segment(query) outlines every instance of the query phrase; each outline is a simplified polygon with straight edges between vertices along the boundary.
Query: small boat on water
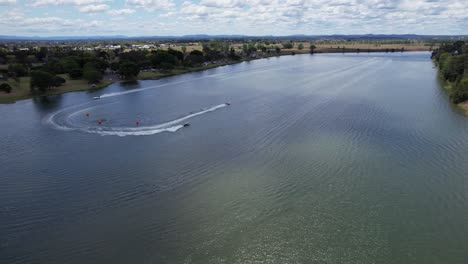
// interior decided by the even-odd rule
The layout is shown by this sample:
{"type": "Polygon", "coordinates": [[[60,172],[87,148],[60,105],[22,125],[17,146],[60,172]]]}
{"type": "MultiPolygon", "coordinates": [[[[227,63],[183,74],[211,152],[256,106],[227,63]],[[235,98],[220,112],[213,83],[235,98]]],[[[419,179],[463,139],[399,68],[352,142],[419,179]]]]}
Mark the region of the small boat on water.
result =
{"type": "Polygon", "coordinates": [[[96,96],[92,98],[94,99],[92,100],[97,100],[102,98],[100,96],[96,96]]]}
{"type": "Polygon", "coordinates": [[[187,127],[191,126],[190,125],[190,123],[186,123],[182,126],[187,127]]]}

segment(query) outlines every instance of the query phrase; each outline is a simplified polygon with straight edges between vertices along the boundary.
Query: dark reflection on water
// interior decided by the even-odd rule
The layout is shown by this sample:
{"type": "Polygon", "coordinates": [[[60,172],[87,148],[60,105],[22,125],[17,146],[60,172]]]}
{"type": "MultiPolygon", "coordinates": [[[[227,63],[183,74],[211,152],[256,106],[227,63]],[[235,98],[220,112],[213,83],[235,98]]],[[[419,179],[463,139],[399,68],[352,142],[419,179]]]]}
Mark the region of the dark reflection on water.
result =
{"type": "Polygon", "coordinates": [[[62,103],[62,97],[65,95],[55,95],[53,96],[48,96],[36,97],[30,100],[34,103],[34,105],[38,111],[46,111],[56,109],[60,107],[62,103]]]}
{"type": "Polygon", "coordinates": [[[467,192],[468,120],[448,102],[428,53],[300,55],[260,60],[152,81],[112,85],[105,89],[22,101],[12,105],[0,105],[0,263],[465,263],[468,258],[468,209],[467,192]],[[132,129],[162,124],[200,112],[204,113],[184,120],[191,125],[171,133],[149,128],[151,136],[100,136],[89,131],[132,129]],[[228,101],[230,105],[203,112],[228,101]],[[100,117],[107,121],[100,127],[96,122],[100,117]],[[60,131],[60,124],[74,131],[60,131]]]}

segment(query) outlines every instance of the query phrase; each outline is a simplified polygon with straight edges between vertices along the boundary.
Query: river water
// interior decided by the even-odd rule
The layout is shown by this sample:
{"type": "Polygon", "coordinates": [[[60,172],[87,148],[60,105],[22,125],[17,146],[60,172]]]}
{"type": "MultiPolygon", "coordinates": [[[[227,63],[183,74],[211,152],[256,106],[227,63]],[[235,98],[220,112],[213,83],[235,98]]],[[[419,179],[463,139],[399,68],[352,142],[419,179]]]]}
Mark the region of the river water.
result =
{"type": "Polygon", "coordinates": [[[429,53],[361,54],[286,55],[152,81],[141,81],[135,84],[114,84],[102,90],[91,92],[80,92],[22,101],[0,107],[0,263],[387,263],[468,263],[468,120],[450,103],[440,85],[429,53]]]}

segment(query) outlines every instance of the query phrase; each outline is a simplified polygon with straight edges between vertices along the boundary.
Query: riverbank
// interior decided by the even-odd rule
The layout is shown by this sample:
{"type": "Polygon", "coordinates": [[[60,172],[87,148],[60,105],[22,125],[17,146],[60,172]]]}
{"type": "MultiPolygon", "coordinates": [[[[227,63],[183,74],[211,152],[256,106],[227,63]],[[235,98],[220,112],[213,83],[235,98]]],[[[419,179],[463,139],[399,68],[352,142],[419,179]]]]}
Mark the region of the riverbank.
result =
{"type": "MultiPolygon", "coordinates": [[[[30,77],[23,77],[19,78],[18,82],[12,80],[7,82],[12,86],[13,89],[11,93],[0,92],[0,104],[13,103],[20,100],[30,99],[36,97],[48,96],[62,94],[70,92],[93,90],[98,90],[106,87],[115,82],[116,80],[105,78],[97,85],[90,85],[84,80],[76,80],[70,79],[68,75],[60,75],[66,79],[66,83],[59,87],[51,89],[44,93],[31,93],[29,87],[30,77]]],[[[310,54],[309,50],[285,49],[280,51],[280,53],[270,53],[255,57],[244,58],[234,61],[225,61],[207,64],[202,66],[186,68],[176,68],[165,71],[140,71],[137,80],[155,80],[167,77],[193,72],[197,72],[224,66],[255,60],[273,57],[304,54],[310,54]]],[[[363,51],[355,49],[326,49],[320,48],[313,53],[320,53],[318,54],[329,53],[353,53],[386,52],[387,50],[378,49],[366,50],[363,51]]],[[[402,51],[393,51],[397,53],[402,51]]]]}
{"type": "MultiPolygon", "coordinates": [[[[62,94],[71,92],[102,89],[117,81],[111,79],[105,78],[98,84],[94,86],[90,85],[84,80],[75,80],[71,79],[66,75],[60,75],[66,79],[66,83],[60,87],[52,88],[44,93],[31,93],[29,87],[30,77],[23,77],[19,78],[18,82],[12,80],[7,82],[12,86],[13,89],[11,93],[0,92],[0,104],[14,103],[17,101],[29,99],[36,97],[48,96],[62,94]]],[[[176,68],[165,71],[141,71],[136,80],[155,80],[167,77],[193,72],[198,72],[223,66],[230,65],[253,60],[286,55],[291,55],[291,53],[282,52],[282,53],[268,56],[264,56],[260,58],[247,58],[236,61],[228,61],[208,64],[203,66],[187,68],[176,68]]]]}
{"type": "MultiPolygon", "coordinates": [[[[468,116],[468,101],[465,101],[457,104],[455,104],[462,112],[465,116],[468,116]]],[[[439,77],[444,84],[443,83],[443,88],[449,93],[451,92],[453,88],[453,84],[444,80],[440,74],[440,71],[439,73],[439,77]]]]}
{"type": "Polygon", "coordinates": [[[434,50],[431,57],[438,70],[438,76],[441,82],[441,84],[447,91],[449,93],[450,101],[458,106],[458,108],[462,110],[465,116],[468,116],[468,70],[467,65],[468,53],[467,55],[468,45],[463,41],[457,41],[452,43],[442,45],[437,49],[434,50]]]}
{"type": "Polygon", "coordinates": [[[22,77],[18,78],[18,81],[10,80],[7,83],[11,85],[13,89],[11,93],[0,92],[0,103],[2,104],[13,103],[17,101],[29,99],[36,97],[48,96],[62,94],[70,92],[82,91],[89,90],[96,90],[104,88],[113,83],[113,81],[103,80],[98,84],[94,86],[90,85],[84,80],[74,80],[65,75],[60,75],[66,79],[66,83],[59,87],[49,89],[46,93],[31,93],[30,88],[30,77],[22,77]]]}

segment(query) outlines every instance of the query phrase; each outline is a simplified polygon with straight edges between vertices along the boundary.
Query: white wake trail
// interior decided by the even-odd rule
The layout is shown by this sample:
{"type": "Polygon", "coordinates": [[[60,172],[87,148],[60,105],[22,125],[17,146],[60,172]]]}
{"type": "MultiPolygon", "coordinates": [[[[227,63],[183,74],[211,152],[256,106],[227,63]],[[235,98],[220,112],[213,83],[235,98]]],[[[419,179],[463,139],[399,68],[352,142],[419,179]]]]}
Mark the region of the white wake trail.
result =
{"type": "Polygon", "coordinates": [[[158,124],[146,126],[130,127],[114,127],[102,126],[84,127],[78,126],[70,122],[70,117],[74,116],[87,110],[88,109],[83,109],[68,115],[64,118],[58,120],[58,116],[67,109],[54,113],[46,118],[46,123],[50,124],[55,129],[63,131],[77,131],[105,136],[118,136],[122,137],[127,136],[133,136],[152,135],[164,132],[175,132],[184,127],[183,121],[211,112],[212,112],[229,105],[226,103],[210,107],[212,108],[205,109],[174,120],[158,124]]]}

